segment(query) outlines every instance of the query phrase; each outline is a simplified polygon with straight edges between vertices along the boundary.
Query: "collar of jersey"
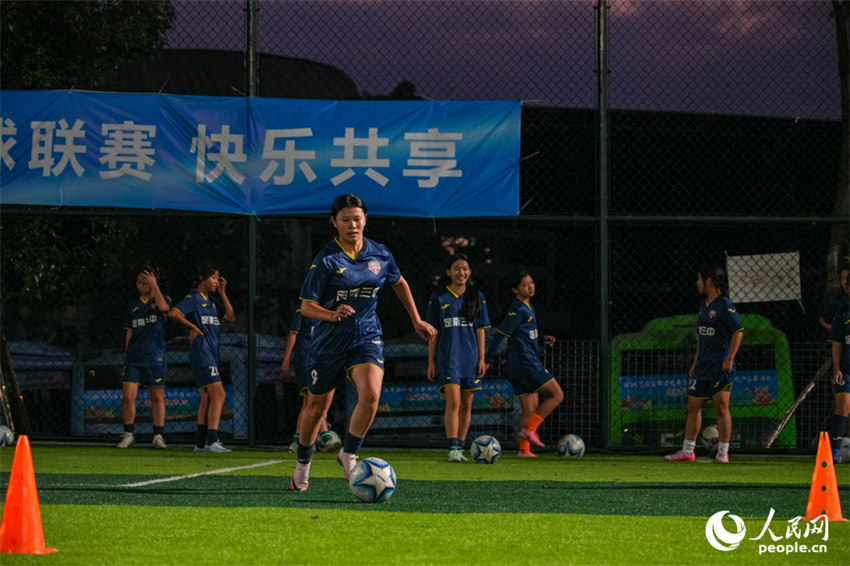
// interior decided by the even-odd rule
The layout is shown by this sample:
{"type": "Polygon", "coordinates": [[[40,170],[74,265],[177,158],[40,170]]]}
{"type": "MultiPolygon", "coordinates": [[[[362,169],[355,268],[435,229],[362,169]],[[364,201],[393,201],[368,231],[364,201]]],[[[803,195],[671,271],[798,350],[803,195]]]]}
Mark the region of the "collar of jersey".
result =
{"type": "MultiPolygon", "coordinates": [[[[352,260],[356,260],[359,256],[355,256],[348,252],[341,244],[337,236],[334,240],[342,251],[352,260]]],[[[364,244],[361,250],[360,255],[364,252],[367,246],[366,240],[364,237],[364,244]]]]}

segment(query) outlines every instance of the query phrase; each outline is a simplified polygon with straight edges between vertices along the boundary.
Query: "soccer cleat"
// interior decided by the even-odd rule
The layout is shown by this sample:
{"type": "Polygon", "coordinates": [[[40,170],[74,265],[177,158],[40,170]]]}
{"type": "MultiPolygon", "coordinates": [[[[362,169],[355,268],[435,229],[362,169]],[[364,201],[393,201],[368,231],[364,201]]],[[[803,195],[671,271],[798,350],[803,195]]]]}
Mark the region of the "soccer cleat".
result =
{"type": "Polygon", "coordinates": [[[127,448],[133,444],[134,444],[135,440],[134,434],[130,432],[125,432],[122,437],[120,441],[117,445],[118,448],[127,448]]]}
{"type": "Polygon", "coordinates": [[[524,451],[520,450],[519,452],[518,450],[517,456],[521,458],[536,458],[539,456],[530,451],[524,451]]]}
{"type": "Polygon", "coordinates": [[[211,444],[207,444],[204,448],[204,452],[211,453],[227,453],[231,452],[231,450],[223,446],[220,441],[216,441],[211,444]]]}
{"type": "Polygon", "coordinates": [[[161,434],[156,434],[153,438],[152,443],[153,447],[159,449],[166,449],[167,446],[161,434]]]}
{"type": "Polygon", "coordinates": [[[520,431],[519,436],[521,438],[529,441],[535,446],[542,448],[546,446],[541,440],[539,436],[536,431],[532,431],[527,429],[528,428],[524,428],[520,431]]]}
{"type": "Polygon", "coordinates": [[[677,461],[686,461],[691,462],[695,461],[695,455],[693,452],[689,453],[680,450],[676,452],[664,456],[664,460],[672,462],[677,461]]]}
{"type": "Polygon", "coordinates": [[[299,492],[307,491],[309,484],[309,474],[311,462],[304,464],[297,462],[290,484],[290,489],[293,491],[301,491],[299,492]]]}
{"type": "Polygon", "coordinates": [[[726,454],[722,454],[718,453],[715,458],[715,462],[721,464],[728,464],[729,462],[729,457],[728,453],[726,454]]]}
{"type": "Polygon", "coordinates": [[[324,451],[332,453],[333,452],[338,452],[342,447],[342,442],[340,438],[335,434],[333,437],[325,441],[325,446],[324,451]]]}
{"type": "Polygon", "coordinates": [[[288,449],[288,451],[292,453],[297,452],[298,442],[293,441],[289,446],[288,449]]]}
{"type": "Polygon", "coordinates": [[[466,462],[467,458],[463,454],[462,450],[458,448],[453,448],[448,453],[448,462],[466,462]]]}
{"type": "Polygon", "coordinates": [[[347,453],[343,450],[340,450],[337,457],[338,464],[343,467],[345,481],[348,481],[357,463],[357,455],[347,453]]]}
{"type": "Polygon", "coordinates": [[[840,449],[836,449],[832,450],[833,463],[838,464],[842,462],[842,458],[841,451],[840,449]]]}
{"type": "Polygon", "coordinates": [[[194,452],[205,452],[205,448],[202,446],[195,445],[193,448],[194,452]]]}

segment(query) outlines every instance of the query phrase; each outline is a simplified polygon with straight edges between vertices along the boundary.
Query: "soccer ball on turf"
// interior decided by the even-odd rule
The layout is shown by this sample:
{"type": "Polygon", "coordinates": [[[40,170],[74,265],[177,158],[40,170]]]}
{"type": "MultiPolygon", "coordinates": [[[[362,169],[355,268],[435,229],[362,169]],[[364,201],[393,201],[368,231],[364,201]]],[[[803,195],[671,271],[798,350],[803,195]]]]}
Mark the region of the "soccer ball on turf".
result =
{"type": "Polygon", "coordinates": [[[15,433],[8,426],[4,425],[0,425],[0,446],[13,446],[15,443],[15,433]]]}
{"type": "Polygon", "coordinates": [[[361,500],[368,503],[374,503],[383,502],[389,499],[395,491],[397,483],[395,471],[389,463],[382,459],[374,457],[369,457],[358,462],[350,476],[349,487],[353,494],[361,500]]]}
{"type": "Polygon", "coordinates": [[[474,461],[481,464],[491,464],[497,461],[501,453],[501,446],[497,439],[489,435],[481,435],[474,439],[470,448],[470,453],[474,461]]]}
{"type": "Polygon", "coordinates": [[[840,444],[841,462],[844,463],[850,463],[850,437],[843,437],[840,444]]]}
{"type": "Polygon", "coordinates": [[[715,452],[718,448],[718,440],[719,436],[716,424],[712,424],[705,427],[702,431],[700,437],[701,445],[710,452],[715,452]]]}
{"type": "Polygon", "coordinates": [[[585,451],[585,445],[583,440],[578,435],[572,434],[567,434],[558,441],[558,454],[563,457],[567,456],[572,457],[582,457],[585,451]]]}

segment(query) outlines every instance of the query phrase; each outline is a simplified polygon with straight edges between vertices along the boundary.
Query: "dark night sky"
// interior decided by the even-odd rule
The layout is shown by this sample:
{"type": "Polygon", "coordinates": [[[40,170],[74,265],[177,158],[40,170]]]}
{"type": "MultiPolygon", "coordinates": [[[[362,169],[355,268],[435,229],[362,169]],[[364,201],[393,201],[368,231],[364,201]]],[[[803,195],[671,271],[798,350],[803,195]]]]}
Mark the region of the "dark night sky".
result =
{"type": "MultiPolygon", "coordinates": [[[[259,51],[316,60],[338,67],[350,75],[364,92],[387,94],[403,78],[413,82],[422,96],[437,99],[521,99],[530,104],[570,107],[591,107],[595,105],[596,65],[595,13],[593,0],[463,1],[375,0],[260,0],[259,51]]],[[[833,22],[827,0],[782,1],[680,0],[612,0],[610,14],[611,103],[614,108],[687,112],[832,119],[839,117],[839,93],[833,22]]],[[[170,47],[243,49],[244,0],[227,0],[202,3],[177,0],[179,21],[169,37],[170,47]]]]}

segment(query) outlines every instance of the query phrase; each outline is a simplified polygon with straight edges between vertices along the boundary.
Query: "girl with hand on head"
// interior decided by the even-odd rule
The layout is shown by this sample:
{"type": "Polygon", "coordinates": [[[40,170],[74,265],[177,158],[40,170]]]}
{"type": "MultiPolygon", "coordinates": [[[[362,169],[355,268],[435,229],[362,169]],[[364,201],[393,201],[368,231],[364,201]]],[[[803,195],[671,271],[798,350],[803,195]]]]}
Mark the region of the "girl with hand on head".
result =
{"type": "Polygon", "coordinates": [[[136,413],[136,402],[139,386],[148,388],[152,408],[153,434],[152,446],[165,450],[166,445],[163,438],[165,415],[164,391],[167,366],[165,342],[165,326],[172,303],[170,297],[164,295],[160,288],[161,276],[156,268],[146,264],[136,275],[137,297],[128,304],[125,321],[125,345],[126,353],[123,380],[123,390],[122,413],[124,432],[117,448],[127,448],[135,442],[134,429],[136,413]]]}
{"type": "Polygon", "coordinates": [[[235,312],[226,294],[227,280],[220,275],[219,268],[211,264],[205,264],[198,267],[196,282],[196,288],[183,298],[170,312],[171,319],[189,328],[190,354],[190,363],[200,394],[200,399],[197,420],[198,427],[195,447],[195,451],[218,453],[230,452],[219,440],[219,426],[226,395],[219,371],[219,337],[221,320],[235,322],[235,312]],[[218,296],[220,302],[214,298],[214,293],[218,296]]]}

